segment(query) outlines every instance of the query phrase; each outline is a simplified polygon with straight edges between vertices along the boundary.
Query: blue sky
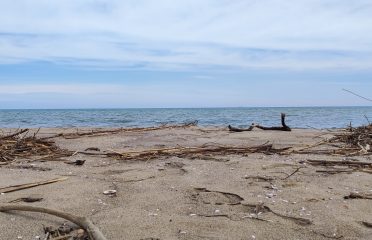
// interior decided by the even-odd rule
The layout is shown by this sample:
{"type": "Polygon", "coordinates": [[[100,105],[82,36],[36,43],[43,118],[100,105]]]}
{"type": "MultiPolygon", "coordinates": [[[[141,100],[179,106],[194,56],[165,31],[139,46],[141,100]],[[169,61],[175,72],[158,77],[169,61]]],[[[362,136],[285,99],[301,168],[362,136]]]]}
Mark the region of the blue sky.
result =
{"type": "Polygon", "coordinates": [[[222,107],[255,106],[319,106],[369,105],[370,103],[341,90],[345,88],[372,98],[372,2],[368,0],[302,0],[296,1],[262,0],[193,0],[185,1],[163,0],[68,0],[60,1],[38,0],[1,0],[0,5],[0,108],[157,107],[222,107]]]}

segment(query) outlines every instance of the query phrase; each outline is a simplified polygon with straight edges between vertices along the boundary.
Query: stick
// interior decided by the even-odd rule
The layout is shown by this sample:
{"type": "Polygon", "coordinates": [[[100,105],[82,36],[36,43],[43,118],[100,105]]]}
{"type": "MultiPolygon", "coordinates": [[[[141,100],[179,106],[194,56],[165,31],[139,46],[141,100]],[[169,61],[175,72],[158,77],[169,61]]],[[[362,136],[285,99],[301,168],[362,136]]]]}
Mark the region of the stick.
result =
{"type": "Polygon", "coordinates": [[[284,178],[282,178],[282,180],[286,180],[287,179],[299,171],[302,167],[298,167],[296,170],[286,177],[284,178]]]}
{"type": "Polygon", "coordinates": [[[329,165],[336,166],[334,165],[339,166],[346,165],[350,166],[367,167],[372,167],[372,162],[368,162],[352,161],[335,161],[317,160],[307,160],[308,163],[312,165],[329,165]]]}
{"type": "Polygon", "coordinates": [[[51,209],[44,208],[38,207],[27,206],[17,205],[0,205],[0,212],[6,212],[14,210],[19,211],[26,211],[43,213],[48,214],[62,218],[72,222],[86,230],[92,240],[107,240],[100,231],[88,218],[75,216],[71,214],[51,209]]]}
{"type": "Polygon", "coordinates": [[[64,178],[59,178],[43,181],[33,183],[29,183],[17,185],[14,185],[6,187],[0,188],[0,193],[7,193],[21,190],[30,188],[39,186],[53,183],[66,180],[69,178],[67,177],[62,177],[64,178]]]}

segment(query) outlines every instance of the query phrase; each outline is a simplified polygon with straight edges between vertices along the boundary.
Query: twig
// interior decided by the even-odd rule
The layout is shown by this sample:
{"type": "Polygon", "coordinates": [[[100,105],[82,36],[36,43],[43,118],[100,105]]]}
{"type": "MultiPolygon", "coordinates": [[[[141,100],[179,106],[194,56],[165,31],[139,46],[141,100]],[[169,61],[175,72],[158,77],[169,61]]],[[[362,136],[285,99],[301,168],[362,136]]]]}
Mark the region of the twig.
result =
{"type": "Polygon", "coordinates": [[[3,136],[0,137],[0,140],[11,138],[19,135],[28,131],[30,130],[26,128],[26,129],[21,130],[9,135],[3,136]]]}
{"type": "Polygon", "coordinates": [[[286,180],[287,179],[296,173],[302,168],[304,167],[298,167],[296,170],[286,177],[281,179],[282,180],[286,180]]]}

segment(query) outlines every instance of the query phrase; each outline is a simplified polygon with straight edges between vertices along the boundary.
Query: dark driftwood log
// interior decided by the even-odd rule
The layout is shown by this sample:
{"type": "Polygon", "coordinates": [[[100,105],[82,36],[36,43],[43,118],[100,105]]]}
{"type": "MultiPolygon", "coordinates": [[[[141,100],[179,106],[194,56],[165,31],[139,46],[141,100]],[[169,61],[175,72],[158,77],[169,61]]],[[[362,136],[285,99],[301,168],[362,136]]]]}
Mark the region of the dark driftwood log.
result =
{"type": "Polygon", "coordinates": [[[80,217],[59,211],[45,208],[28,206],[18,205],[0,205],[0,212],[6,212],[15,210],[18,211],[26,211],[43,213],[52,215],[68,220],[85,229],[89,235],[90,239],[93,240],[106,240],[106,239],[98,228],[88,219],[84,217],[80,217]]]}
{"type": "Polygon", "coordinates": [[[231,125],[228,126],[229,130],[229,131],[233,132],[237,132],[250,131],[255,127],[252,125],[248,128],[247,129],[241,128],[232,127],[231,125]]]}
{"type": "Polygon", "coordinates": [[[287,116],[283,113],[281,113],[281,121],[282,127],[266,127],[258,125],[255,125],[255,127],[256,127],[263,130],[270,130],[287,131],[291,131],[291,128],[286,125],[285,122],[285,116],[287,116]]]}

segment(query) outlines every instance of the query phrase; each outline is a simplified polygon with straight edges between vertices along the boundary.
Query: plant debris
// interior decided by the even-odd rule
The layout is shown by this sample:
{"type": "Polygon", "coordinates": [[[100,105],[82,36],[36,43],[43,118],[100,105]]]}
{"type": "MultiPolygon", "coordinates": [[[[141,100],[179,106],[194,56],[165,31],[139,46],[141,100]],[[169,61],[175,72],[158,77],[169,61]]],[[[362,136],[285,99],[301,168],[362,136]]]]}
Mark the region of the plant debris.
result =
{"type": "MultiPolygon", "coordinates": [[[[62,137],[66,139],[73,139],[86,136],[100,136],[116,134],[124,132],[144,132],[158,130],[185,128],[191,127],[193,126],[197,126],[198,122],[199,121],[190,121],[192,122],[187,122],[183,124],[175,125],[164,124],[156,127],[149,127],[127,128],[122,128],[110,130],[93,130],[85,132],[81,132],[77,131],[72,133],[61,133],[51,136],[43,138],[44,139],[49,139],[53,138],[62,137]]],[[[89,148],[85,151],[91,150],[98,151],[100,150],[97,148],[89,148]]]]}
{"type": "Polygon", "coordinates": [[[14,160],[19,158],[26,159],[31,159],[46,160],[50,159],[57,160],[63,157],[67,157],[72,155],[73,152],[59,148],[53,141],[49,141],[35,137],[36,133],[32,136],[26,136],[30,129],[24,129],[16,132],[10,135],[0,136],[0,163],[8,163],[14,160]]]}
{"type": "Polygon", "coordinates": [[[150,149],[143,150],[139,151],[135,151],[119,152],[111,150],[113,152],[106,155],[110,156],[115,157],[122,160],[149,160],[161,157],[178,157],[182,158],[193,157],[196,155],[204,154],[211,155],[243,154],[252,153],[261,153],[268,154],[279,153],[288,149],[289,148],[284,148],[278,149],[274,148],[272,144],[265,143],[261,145],[255,146],[229,146],[212,144],[205,144],[201,146],[195,147],[183,147],[181,146],[168,148],[150,149]]]}

